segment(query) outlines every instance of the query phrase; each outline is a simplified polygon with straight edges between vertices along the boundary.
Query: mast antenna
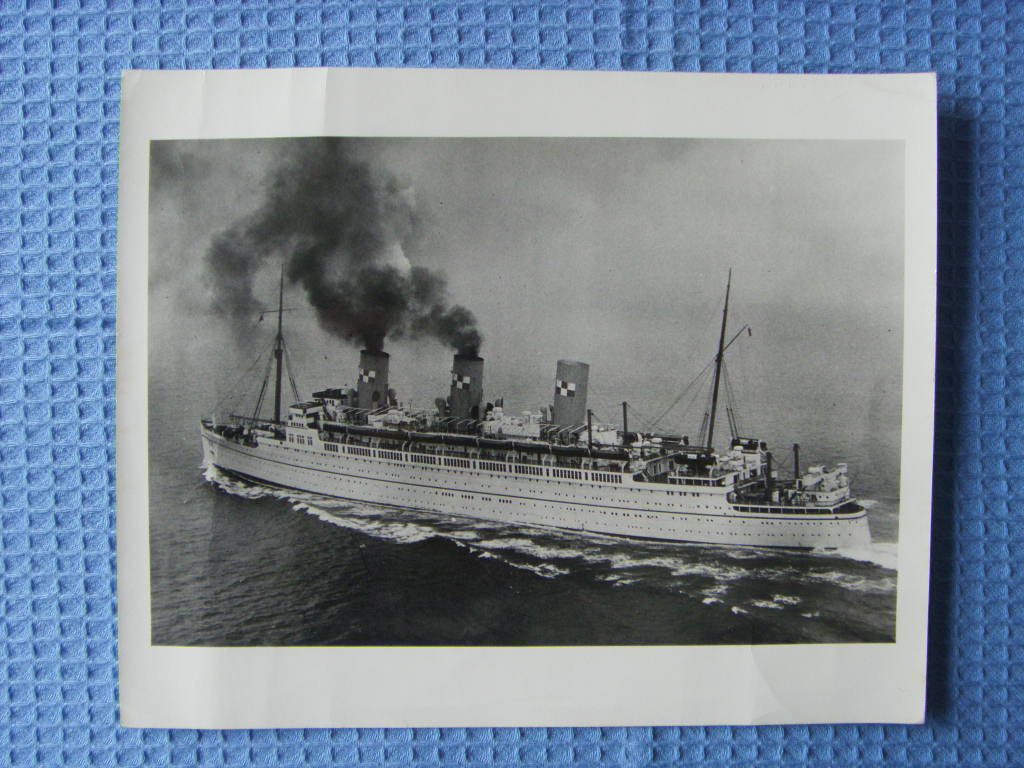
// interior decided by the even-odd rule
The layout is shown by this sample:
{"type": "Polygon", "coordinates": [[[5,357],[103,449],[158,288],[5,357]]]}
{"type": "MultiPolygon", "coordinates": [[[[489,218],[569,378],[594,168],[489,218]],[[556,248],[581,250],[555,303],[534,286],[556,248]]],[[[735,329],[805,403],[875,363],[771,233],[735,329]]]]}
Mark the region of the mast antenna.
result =
{"type": "Polygon", "coordinates": [[[281,393],[283,358],[283,335],[282,331],[283,305],[283,289],[284,267],[282,263],[279,287],[279,302],[277,322],[277,332],[274,349],[274,355],[276,362],[275,395],[274,402],[274,422],[281,423],[281,393]]]}
{"type": "Polygon", "coordinates": [[[713,451],[713,441],[719,392],[724,352],[729,300],[731,285],[731,267],[728,273],[727,288],[725,298],[718,350],[715,360],[715,371],[713,387],[712,400],[708,429],[707,447],[713,451]]]}

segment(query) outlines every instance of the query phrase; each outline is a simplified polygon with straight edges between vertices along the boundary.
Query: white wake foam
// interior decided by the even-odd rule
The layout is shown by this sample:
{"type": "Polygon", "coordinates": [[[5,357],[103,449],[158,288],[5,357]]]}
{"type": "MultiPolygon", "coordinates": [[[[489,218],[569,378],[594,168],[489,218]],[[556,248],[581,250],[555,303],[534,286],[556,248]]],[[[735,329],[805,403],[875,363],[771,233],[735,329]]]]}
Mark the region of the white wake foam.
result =
{"type": "Polygon", "coordinates": [[[792,606],[797,605],[801,603],[801,598],[794,596],[776,594],[772,596],[772,601],[777,604],[792,606]]]}
{"type": "Polygon", "coordinates": [[[871,563],[890,570],[897,570],[898,564],[898,544],[889,542],[874,542],[866,547],[852,548],[841,548],[835,551],[843,557],[854,560],[871,563]]]}
{"type": "Polygon", "coordinates": [[[324,512],[313,507],[306,507],[305,511],[330,524],[359,532],[380,539],[385,539],[399,543],[408,544],[418,543],[430,539],[436,535],[434,531],[419,525],[389,521],[374,520],[367,518],[334,515],[324,512]]]}
{"type": "Polygon", "coordinates": [[[870,579],[859,575],[834,571],[814,572],[810,571],[798,576],[799,580],[831,584],[854,592],[883,594],[895,591],[897,581],[893,578],[870,579]]]}

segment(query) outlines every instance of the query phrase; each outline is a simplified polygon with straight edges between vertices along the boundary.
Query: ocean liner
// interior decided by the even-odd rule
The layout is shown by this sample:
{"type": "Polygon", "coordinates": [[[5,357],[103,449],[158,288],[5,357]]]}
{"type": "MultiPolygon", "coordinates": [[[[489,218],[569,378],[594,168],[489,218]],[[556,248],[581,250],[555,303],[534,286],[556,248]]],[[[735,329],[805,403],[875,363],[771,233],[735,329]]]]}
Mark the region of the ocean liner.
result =
{"type": "Polygon", "coordinates": [[[710,406],[697,439],[629,429],[629,407],[623,402],[622,425],[597,423],[587,405],[589,365],[577,361],[557,360],[551,405],[535,412],[508,413],[501,398],[486,403],[483,396],[484,360],[475,355],[455,354],[448,398],[437,398],[435,411],[415,412],[402,406],[389,385],[390,354],[377,349],[361,350],[356,388],[327,388],[282,410],[282,379],[286,350],[282,328],[283,304],[277,308],[277,333],[255,409],[250,415],[200,421],[205,465],[250,481],[329,496],[525,526],[542,526],[570,531],[670,541],[781,548],[849,548],[871,543],[866,511],[851,494],[846,464],[800,466],[799,446],[793,445],[793,476],[781,480],[765,441],[733,433],[726,450],[716,451],[714,442],[725,353],[739,334],[726,343],[730,277],[715,358],[710,406]],[[273,379],[273,418],[259,415],[273,379]]]}

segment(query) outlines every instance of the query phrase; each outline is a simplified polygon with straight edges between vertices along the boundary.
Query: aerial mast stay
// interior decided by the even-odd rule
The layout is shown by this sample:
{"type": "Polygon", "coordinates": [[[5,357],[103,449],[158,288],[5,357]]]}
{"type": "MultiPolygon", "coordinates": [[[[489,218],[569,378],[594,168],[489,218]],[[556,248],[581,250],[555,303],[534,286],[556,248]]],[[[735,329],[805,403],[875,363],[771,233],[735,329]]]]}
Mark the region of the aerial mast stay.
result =
{"type": "Polygon", "coordinates": [[[730,291],[731,287],[731,268],[729,269],[728,278],[718,350],[715,360],[715,372],[712,396],[712,403],[708,428],[707,447],[713,450],[713,441],[720,384],[725,345],[725,339],[730,291]]]}

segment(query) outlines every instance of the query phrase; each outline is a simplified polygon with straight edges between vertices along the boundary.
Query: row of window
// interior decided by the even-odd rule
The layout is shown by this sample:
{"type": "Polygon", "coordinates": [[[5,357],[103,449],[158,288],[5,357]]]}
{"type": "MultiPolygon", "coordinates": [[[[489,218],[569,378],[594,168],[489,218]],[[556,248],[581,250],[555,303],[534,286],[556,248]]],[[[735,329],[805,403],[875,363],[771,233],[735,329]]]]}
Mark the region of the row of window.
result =
{"type": "Polygon", "coordinates": [[[673,477],[669,477],[669,484],[686,485],[712,486],[724,484],[724,479],[685,478],[673,477]]]}
{"type": "MultiPolygon", "coordinates": [[[[494,472],[514,472],[518,474],[542,477],[547,476],[565,479],[586,480],[609,483],[622,483],[622,476],[616,473],[595,471],[589,472],[574,469],[550,468],[541,466],[520,464],[508,465],[502,462],[489,461],[481,459],[475,462],[479,469],[494,472]]],[[[372,458],[377,457],[394,461],[410,461],[418,464],[435,466],[439,465],[467,469],[474,469],[474,460],[451,457],[436,457],[431,455],[414,453],[404,454],[397,451],[382,449],[373,449],[355,445],[344,445],[344,453],[372,458]]],[[[313,438],[308,436],[289,434],[287,441],[310,446],[314,444],[313,438]]],[[[342,448],[335,442],[325,442],[324,446],[327,451],[338,453],[342,448]]]]}
{"type": "MultiPolygon", "coordinates": [[[[596,482],[621,483],[621,476],[613,474],[594,471],[589,473],[573,470],[551,468],[550,472],[553,477],[581,479],[585,480],[592,479],[596,482]]],[[[396,461],[407,461],[428,465],[436,465],[441,463],[443,459],[421,454],[402,454],[377,448],[381,458],[387,458],[396,461]]],[[[675,491],[666,491],[661,488],[636,488],[634,493],[665,493],[671,495],[707,497],[707,493],[675,491]]],[[[513,471],[521,474],[536,475],[543,478],[544,468],[525,465],[513,465],[513,471]]],[[[507,472],[505,464],[480,460],[478,464],[480,469],[489,469],[496,472],[507,472]]],[[[359,446],[346,446],[349,453],[373,458],[373,451],[359,446]]],[[[688,509],[722,509],[720,504],[706,504],[704,505],[688,505],[688,509]]],[[[577,492],[563,494],[557,491],[551,491],[555,497],[580,498],[577,492]]],[[[325,443],[324,447],[329,451],[336,452],[342,447],[332,443],[325,443]]],[[[380,475],[401,479],[403,474],[384,471],[380,475]]],[[[604,498],[600,496],[588,496],[584,498],[599,502],[604,498]]],[[[443,462],[452,461],[467,462],[471,468],[473,463],[468,460],[444,459],[443,462]]],[[[529,482],[553,482],[546,479],[534,481],[529,482]]],[[[318,466],[329,466],[316,461],[318,466]]],[[[458,466],[466,467],[466,463],[458,466]]]]}
{"type": "Polygon", "coordinates": [[[556,469],[558,468],[552,470],[552,475],[556,477],[570,479],[582,479],[582,473],[578,470],[556,469]]]}
{"type": "Polygon", "coordinates": [[[515,465],[515,472],[518,474],[528,474],[538,476],[543,476],[544,472],[543,468],[534,466],[524,465],[515,465]]]}
{"type": "Polygon", "coordinates": [[[734,509],[741,512],[754,513],[789,514],[833,514],[837,511],[833,508],[810,507],[756,506],[750,506],[743,505],[739,506],[734,506],[734,509]]]}
{"type": "MultiPolygon", "coordinates": [[[[474,460],[450,457],[436,457],[429,455],[412,453],[408,454],[382,449],[377,449],[379,457],[395,461],[409,461],[430,466],[439,465],[468,469],[474,469],[474,460]]],[[[511,471],[518,474],[545,477],[547,467],[520,464],[508,465],[504,463],[480,459],[476,461],[476,467],[482,470],[505,473],[511,471]]],[[[590,473],[571,469],[549,468],[550,476],[559,478],[583,480],[590,479],[601,482],[622,483],[621,475],[613,473],[595,471],[590,473]]],[[[373,450],[356,446],[346,446],[348,453],[364,456],[373,457],[373,450]]]]}

